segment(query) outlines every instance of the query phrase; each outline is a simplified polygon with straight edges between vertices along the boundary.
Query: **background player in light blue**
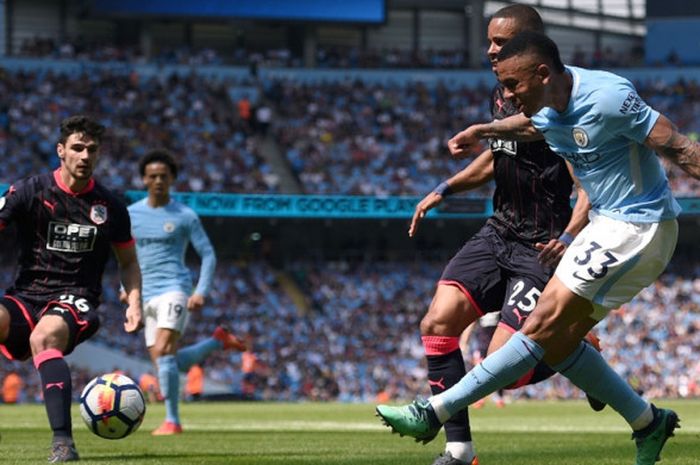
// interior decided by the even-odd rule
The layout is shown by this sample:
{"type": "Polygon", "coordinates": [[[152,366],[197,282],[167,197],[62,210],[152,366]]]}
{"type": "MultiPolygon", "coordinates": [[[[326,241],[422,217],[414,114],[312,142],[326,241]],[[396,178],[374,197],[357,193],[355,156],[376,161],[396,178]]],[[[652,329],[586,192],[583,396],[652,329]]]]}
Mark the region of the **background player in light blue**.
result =
{"type": "Polygon", "coordinates": [[[590,395],[608,404],[622,415],[632,428],[637,447],[636,465],[653,465],[666,441],[678,426],[678,415],[671,410],[657,408],[643,399],[610,368],[598,352],[581,343],[582,337],[611,310],[629,301],[661,273],[670,259],[676,244],[678,206],[671,194],[666,177],[655,151],[677,164],[694,178],[700,178],[700,146],[679,133],[668,119],[647,106],[629,81],[610,73],[563,66],[555,43],[542,34],[526,32],[518,35],[505,45],[498,56],[497,76],[506,91],[504,96],[515,100],[524,114],[513,118],[470,127],[451,140],[449,145],[453,153],[470,152],[480,137],[495,137],[503,139],[536,136],[538,129],[554,152],[570,161],[592,204],[589,223],[569,247],[523,328],[509,342],[478,365],[451,389],[422,402],[403,407],[378,406],[377,412],[394,430],[424,441],[431,440],[445,421],[456,411],[513,381],[542,360],[590,395]]]}
{"type": "Polygon", "coordinates": [[[148,193],[147,197],[129,206],[133,234],[136,239],[138,257],[142,267],[145,332],[145,337],[150,356],[157,368],[160,387],[166,405],[166,418],[162,425],[154,431],[153,435],[170,435],[182,432],[178,409],[179,393],[179,372],[188,370],[192,365],[201,361],[214,350],[223,349],[245,350],[244,343],[219,325],[211,337],[178,350],[178,341],[187,324],[190,312],[201,311],[211,286],[216,260],[214,249],[196,213],[188,207],[171,199],[170,188],[177,175],[178,167],[169,151],[157,149],[149,152],[140,162],[139,169],[148,193]],[[190,242],[202,260],[197,286],[192,292],[192,277],[185,263],[185,255],[190,242]]]}

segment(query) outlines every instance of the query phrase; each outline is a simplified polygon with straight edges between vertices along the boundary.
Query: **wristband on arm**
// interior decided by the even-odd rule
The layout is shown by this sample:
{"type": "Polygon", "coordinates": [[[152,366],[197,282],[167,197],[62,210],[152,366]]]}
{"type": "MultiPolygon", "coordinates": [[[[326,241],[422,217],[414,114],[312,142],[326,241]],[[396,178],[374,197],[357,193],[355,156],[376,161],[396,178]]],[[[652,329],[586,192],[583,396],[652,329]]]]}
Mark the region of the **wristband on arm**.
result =
{"type": "Polygon", "coordinates": [[[437,186],[433,189],[433,192],[444,197],[445,197],[452,194],[453,192],[451,188],[447,182],[443,181],[437,186]]]}
{"type": "Polygon", "coordinates": [[[573,235],[565,231],[558,239],[562,243],[566,244],[567,247],[572,243],[574,239],[573,235]]]}

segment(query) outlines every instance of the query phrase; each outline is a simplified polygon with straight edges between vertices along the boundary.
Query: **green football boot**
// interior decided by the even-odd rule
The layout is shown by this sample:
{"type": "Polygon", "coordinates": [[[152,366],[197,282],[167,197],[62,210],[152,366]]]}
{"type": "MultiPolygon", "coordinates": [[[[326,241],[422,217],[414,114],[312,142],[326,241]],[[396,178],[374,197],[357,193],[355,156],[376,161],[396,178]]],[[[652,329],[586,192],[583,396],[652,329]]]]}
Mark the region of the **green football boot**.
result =
{"type": "Polygon", "coordinates": [[[428,401],[415,400],[411,404],[399,407],[395,407],[384,405],[380,405],[376,407],[376,413],[383,421],[385,425],[391,427],[393,433],[397,433],[401,436],[409,436],[415,438],[416,442],[429,443],[438,433],[442,425],[439,421],[432,407],[428,401]]]}
{"type": "Polygon", "coordinates": [[[674,436],[674,430],[680,427],[678,415],[674,411],[667,409],[657,409],[652,403],[652,408],[654,412],[654,420],[650,426],[641,431],[633,433],[632,437],[636,441],[637,452],[635,465],[653,465],[656,461],[660,460],[660,453],[666,442],[670,437],[674,436]]]}

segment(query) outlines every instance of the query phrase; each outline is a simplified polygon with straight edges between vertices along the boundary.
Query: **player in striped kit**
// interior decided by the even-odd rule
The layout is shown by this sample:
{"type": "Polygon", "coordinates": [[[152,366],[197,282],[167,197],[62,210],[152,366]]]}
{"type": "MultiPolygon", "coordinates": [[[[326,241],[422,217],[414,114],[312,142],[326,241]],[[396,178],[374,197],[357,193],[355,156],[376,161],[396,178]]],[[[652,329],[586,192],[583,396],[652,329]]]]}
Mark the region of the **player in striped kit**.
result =
{"type": "Polygon", "coordinates": [[[102,290],[102,278],[106,262],[111,252],[117,257],[126,306],[124,329],[128,332],[138,331],[142,326],[141,277],[126,207],[118,197],[92,177],[98,159],[104,126],[85,116],[76,115],[63,119],[56,148],[61,166],[53,172],[33,176],[14,183],[0,199],[0,230],[10,224],[16,224],[19,249],[19,270],[14,284],[0,300],[0,352],[10,359],[24,360],[31,357],[41,379],[43,397],[53,437],[49,463],[77,461],[79,456],[72,437],[71,407],[72,389],[70,369],[64,358],[79,344],[93,336],[100,326],[98,311],[102,290]]]}

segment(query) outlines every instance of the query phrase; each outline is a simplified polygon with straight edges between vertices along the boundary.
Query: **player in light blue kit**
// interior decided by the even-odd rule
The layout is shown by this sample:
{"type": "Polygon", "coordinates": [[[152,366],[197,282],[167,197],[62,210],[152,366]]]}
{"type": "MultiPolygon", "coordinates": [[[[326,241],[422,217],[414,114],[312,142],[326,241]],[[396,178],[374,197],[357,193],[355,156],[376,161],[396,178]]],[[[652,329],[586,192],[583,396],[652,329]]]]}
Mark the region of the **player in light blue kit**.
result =
{"type": "Polygon", "coordinates": [[[584,335],[612,309],[626,303],[658,277],[670,259],[676,244],[678,229],[676,218],[680,210],[670,191],[665,173],[654,151],[669,159],[695,178],[700,178],[700,146],[679,133],[668,119],[646,105],[629,81],[611,73],[563,66],[555,43],[543,34],[525,31],[504,45],[498,57],[497,76],[506,91],[504,97],[514,99],[523,113],[512,118],[469,127],[449,141],[450,151],[458,156],[473,149],[480,138],[520,139],[537,137],[539,131],[553,151],[570,162],[591,202],[590,222],[577,236],[566,252],[525,325],[501,349],[487,357],[452,388],[423,402],[417,401],[405,407],[377,406],[377,412],[387,424],[400,433],[427,442],[437,434],[441,424],[462,408],[517,379],[542,360],[587,393],[609,405],[623,416],[632,428],[637,447],[636,465],[652,465],[658,460],[664,444],[678,426],[678,415],[670,409],[658,409],[643,399],[609,367],[599,353],[580,341],[584,335]]]}
{"type": "Polygon", "coordinates": [[[178,341],[187,324],[189,313],[201,310],[211,286],[216,260],[214,249],[196,213],[189,207],[170,199],[170,188],[177,174],[177,166],[172,155],[167,150],[152,150],[139,163],[140,172],[148,192],[147,197],[129,206],[132,228],[142,272],[145,330],[145,338],[150,356],[157,368],[160,387],[166,405],[166,417],[164,423],[154,431],[153,435],[168,435],[181,433],[182,429],[178,411],[179,389],[179,371],[186,371],[193,365],[200,362],[216,349],[245,350],[245,344],[222,327],[217,327],[212,337],[178,350],[178,341]],[[190,242],[201,258],[200,276],[196,288],[192,292],[192,277],[185,263],[185,253],[190,242]]]}

